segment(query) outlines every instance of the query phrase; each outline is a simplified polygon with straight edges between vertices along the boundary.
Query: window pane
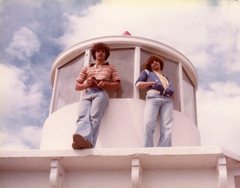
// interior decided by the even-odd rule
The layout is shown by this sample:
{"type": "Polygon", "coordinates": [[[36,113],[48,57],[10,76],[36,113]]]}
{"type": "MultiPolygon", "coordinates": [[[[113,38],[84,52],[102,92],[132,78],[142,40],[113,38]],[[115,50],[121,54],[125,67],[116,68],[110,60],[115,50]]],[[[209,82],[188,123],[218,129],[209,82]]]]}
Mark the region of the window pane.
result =
{"type": "Polygon", "coordinates": [[[234,176],[235,186],[235,188],[240,188],[240,176],[234,176]]]}
{"type": "MultiPolygon", "coordinates": [[[[84,54],[81,54],[78,58],[66,64],[58,69],[58,77],[56,81],[56,86],[55,90],[56,94],[53,106],[53,112],[62,107],[69,104],[79,101],[80,96],[80,92],[75,91],[75,82],[78,75],[84,64],[84,54]]],[[[117,94],[109,93],[110,97],[127,98],[133,98],[133,79],[134,71],[133,73],[134,67],[134,49],[122,49],[120,50],[111,50],[111,54],[107,62],[114,64],[119,72],[121,81],[122,89],[117,94]]],[[[91,60],[92,62],[92,57],[91,60]]]]}
{"type": "Polygon", "coordinates": [[[195,106],[195,93],[193,85],[183,68],[183,85],[184,101],[184,112],[186,115],[186,116],[195,121],[196,121],[195,106]]]}
{"type": "Polygon", "coordinates": [[[75,90],[75,85],[76,79],[80,71],[84,64],[84,53],[79,56],[79,57],[59,68],[58,77],[56,81],[56,89],[55,87],[56,93],[53,107],[53,111],[55,111],[64,106],[79,101],[80,93],[75,90]]]}
{"type": "Polygon", "coordinates": [[[120,75],[122,89],[119,91],[115,97],[120,98],[132,98],[133,96],[133,90],[134,70],[134,49],[116,49],[110,51],[110,56],[108,60],[106,60],[110,63],[115,65],[120,75]]]}
{"type": "MultiPolygon", "coordinates": [[[[164,59],[164,67],[163,71],[164,75],[165,75],[172,81],[174,88],[175,93],[174,96],[174,109],[179,111],[180,109],[180,103],[178,78],[178,63],[175,62],[168,59],[164,59]]],[[[160,56],[160,55],[149,52],[145,50],[141,50],[140,63],[140,72],[144,70],[144,65],[149,57],[151,55],[155,55],[160,56]]],[[[146,91],[142,90],[140,90],[140,97],[141,99],[145,99],[146,93],[146,91]]]]}

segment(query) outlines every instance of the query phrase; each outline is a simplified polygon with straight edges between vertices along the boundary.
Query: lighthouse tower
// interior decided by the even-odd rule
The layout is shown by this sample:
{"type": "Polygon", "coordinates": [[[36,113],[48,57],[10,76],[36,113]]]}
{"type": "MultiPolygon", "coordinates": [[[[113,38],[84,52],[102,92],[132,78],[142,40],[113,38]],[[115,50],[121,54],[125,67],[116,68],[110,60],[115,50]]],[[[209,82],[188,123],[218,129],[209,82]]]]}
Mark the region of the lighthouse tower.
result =
{"type": "MultiPolygon", "coordinates": [[[[160,42],[144,38],[131,36],[129,32],[124,32],[125,35],[100,37],[78,43],[59,54],[53,64],[51,72],[52,96],[49,114],[43,126],[43,132],[40,150],[0,152],[0,188],[75,188],[79,187],[90,188],[156,188],[160,187],[169,188],[240,188],[240,156],[219,147],[201,146],[197,120],[196,102],[197,76],[194,67],[187,57],[175,49],[160,42]],[[110,48],[110,56],[108,61],[116,66],[121,77],[121,90],[116,93],[109,93],[110,98],[109,105],[105,113],[100,126],[99,134],[95,148],[74,151],[71,147],[73,134],[75,130],[78,110],[78,103],[81,98],[81,92],[75,91],[75,81],[81,68],[93,61],[90,52],[92,45],[99,42],[105,42],[110,48]],[[147,148],[143,147],[143,114],[146,92],[137,90],[135,83],[148,57],[154,54],[163,58],[165,65],[164,69],[165,73],[173,82],[175,91],[174,106],[174,123],[172,135],[172,147],[153,147],[147,148]]],[[[159,128],[155,133],[155,146],[159,133],[159,128]]]]}
{"type": "MultiPolygon", "coordinates": [[[[87,65],[93,61],[90,54],[90,50],[93,44],[99,42],[105,42],[110,48],[110,55],[108,62],[115,65],[120,74],[122,89],[117,93],[110,93],[110,103],[102,121],[96,146],[96,148],[117,147],[143,147],[143,111],[145,103],[144,99],[146,94],[144,91],[139,91],[135,86],[135,82],[139,74],[143,69],[143,65],[149,56],[154,54],[163,58],[165,65],[164,72],[173,81],[175,90],[174,109],[173,146],[195,146],[200,145],[200,137],[197,125],[196,100],[197,78],[196,72],[191,62],[185,56],[175,49],[162,43],[144,38],[136,37],[131,36],[129,32],[124,32],[124,35],[103,37],[81,42],[62,52],[56,59],[53,65],[51,73],[51,79],[53,88],[53,92],[49,117],[47,119],[44,126],[41,145],[41,149],[71,149],[72,135],[75,131],[78,108],[78,103],[81,97],[81,93],[74,90],[75,86],[75,81],[82,67],[87,65]]],[[[159,133],[159,129],[155,134],[156,140],[159,133]]]]}

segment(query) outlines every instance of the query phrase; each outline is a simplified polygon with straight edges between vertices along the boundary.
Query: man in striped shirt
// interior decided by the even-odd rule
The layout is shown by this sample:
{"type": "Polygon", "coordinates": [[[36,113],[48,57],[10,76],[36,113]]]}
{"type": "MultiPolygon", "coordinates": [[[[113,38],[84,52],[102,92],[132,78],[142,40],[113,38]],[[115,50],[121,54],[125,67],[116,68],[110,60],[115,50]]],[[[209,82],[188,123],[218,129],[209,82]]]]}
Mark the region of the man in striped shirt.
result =
{"type": "Polygon", "coordinates": [[[72,145],[73,149],[82,149],[91,148],[95,146],[97,138],[100,123],[106,109],[109,101],[109,97],[106,91],[111,90],[117,91],[120,87],[120,78],[115,66],[110,64],[106,61],[110,54],[110,49],[106,44],[102,43],[97,43],[92,46],[91,53],[95,61],[81,70],[79,75],[76,81],[75,89],[78,91],[85,90],[84,94],[80,102],[79,107],[79,112],[77,122],[76,121],[77,127],[75,133],[73,136],[73,141],[72,145]]]}

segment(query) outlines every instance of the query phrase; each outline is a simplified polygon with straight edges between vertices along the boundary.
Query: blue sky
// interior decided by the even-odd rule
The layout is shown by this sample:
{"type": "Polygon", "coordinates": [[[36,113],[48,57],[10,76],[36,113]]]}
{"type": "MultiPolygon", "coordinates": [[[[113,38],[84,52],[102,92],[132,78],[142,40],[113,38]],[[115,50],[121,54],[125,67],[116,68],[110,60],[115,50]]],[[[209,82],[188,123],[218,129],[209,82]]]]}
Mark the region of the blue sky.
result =
{"type": "Polygon", "coordinates": [[[96,37],[111,35],[120,35],[127,30],[134,36],[143,37],[159,41],[175,48],[189,58],[197,70],[199,84],[197,93],[198,113],[198,123],[202,141],[202,145],[214,145],[221,146],[233,152],[240,154],[239,138],[240,128],[240,120],[239,116],[240,106],[240,21],[238,17],[240,10],[240,2],[236,0],[185,0],[139,0],[133,1],[121,0],[50,0],[0,0],[0,73],[1,77],[0,86],[0,150],[38,149],[44,122],[48,114],[51,95],[50,72],[53,61],[61,51],[79,42],[96,37]]]}

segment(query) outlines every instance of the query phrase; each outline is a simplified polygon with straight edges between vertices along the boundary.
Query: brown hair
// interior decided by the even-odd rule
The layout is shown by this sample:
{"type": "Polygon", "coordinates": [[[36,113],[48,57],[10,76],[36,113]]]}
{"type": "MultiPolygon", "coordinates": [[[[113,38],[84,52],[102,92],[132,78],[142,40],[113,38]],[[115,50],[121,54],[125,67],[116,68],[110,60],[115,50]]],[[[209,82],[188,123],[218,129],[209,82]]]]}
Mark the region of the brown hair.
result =
{"type": "Polygon", "coordinates": [[[160,68],[162,71],[164,67],[164,63],[163,60],[159,57],[155,56],[157,55],[153,55],[149,57],[145,65],[145,69],[150,70],[148,71],[152,71],[151,66],[151,64],[155,61],[159,62],[160,64],[160,68]]]}
{"type": "Polygon", "coordinates": [[[91,56],[92,54],[94,61],[96,58],[96,53],[95,55],[96,51],[100,50],[104,50],[106,55],[105,56],[105,60],[107,60],[110,55],[110,49],[105,43],[101,43],[101,42],[99,43],[95,43],[92,48],[91,51],[91,56]]]}

